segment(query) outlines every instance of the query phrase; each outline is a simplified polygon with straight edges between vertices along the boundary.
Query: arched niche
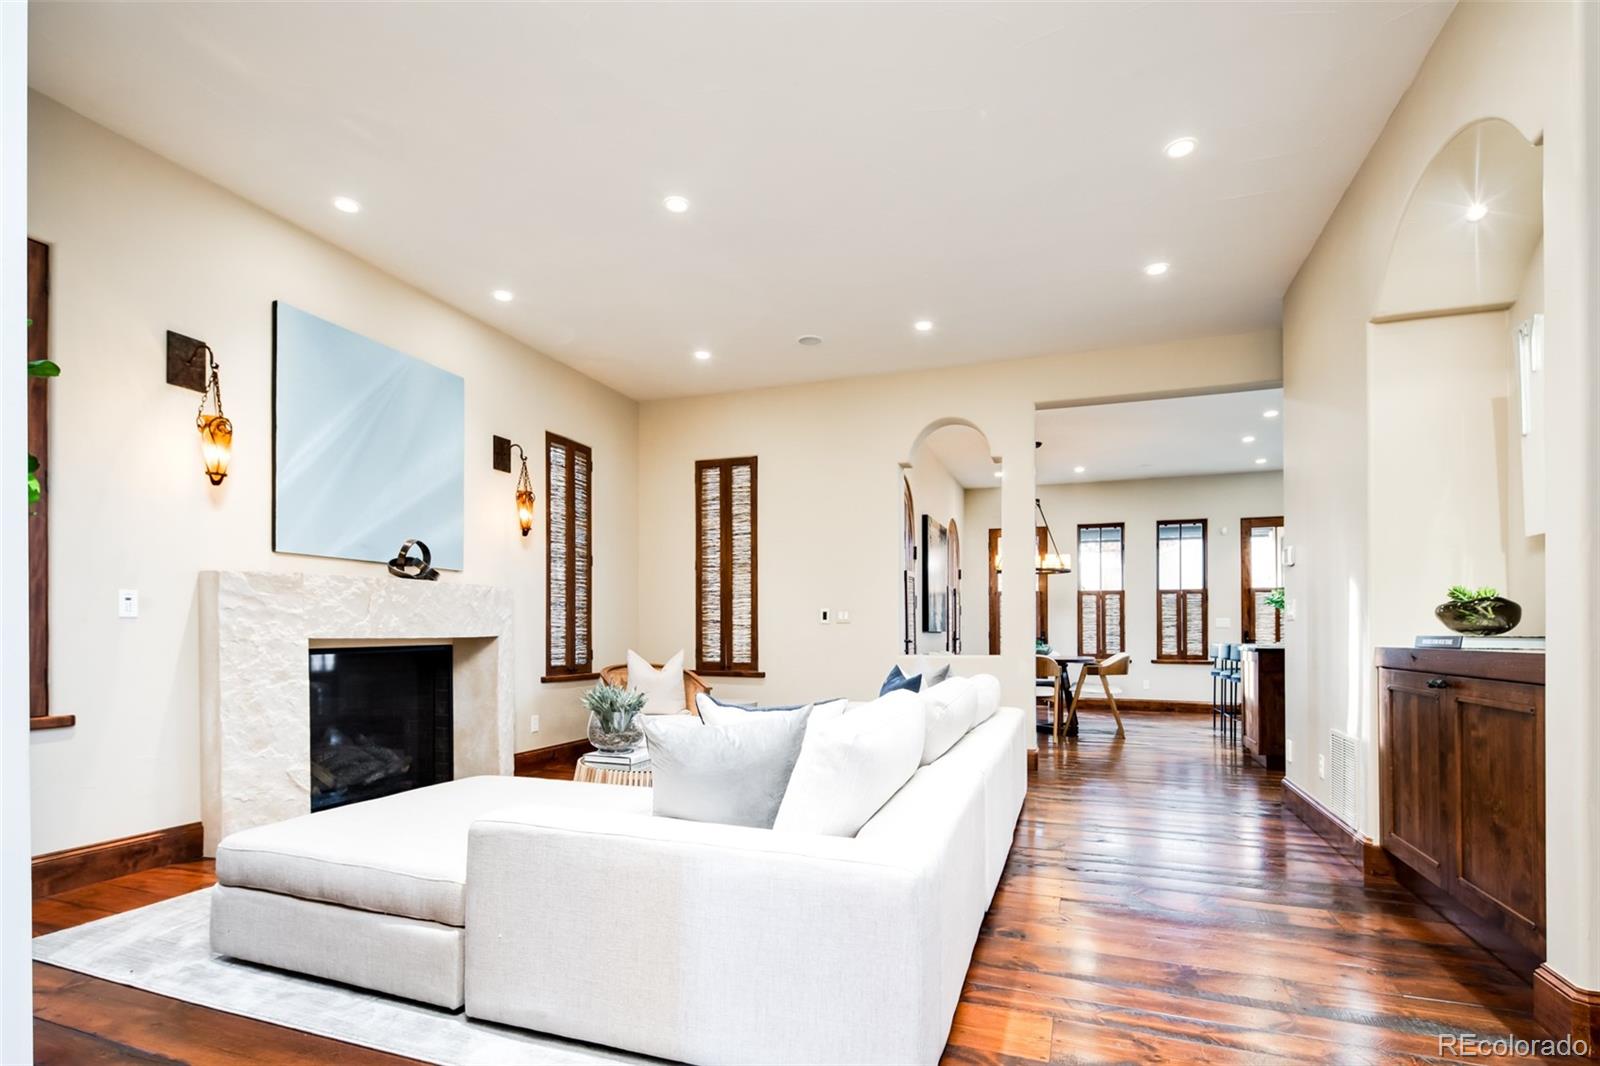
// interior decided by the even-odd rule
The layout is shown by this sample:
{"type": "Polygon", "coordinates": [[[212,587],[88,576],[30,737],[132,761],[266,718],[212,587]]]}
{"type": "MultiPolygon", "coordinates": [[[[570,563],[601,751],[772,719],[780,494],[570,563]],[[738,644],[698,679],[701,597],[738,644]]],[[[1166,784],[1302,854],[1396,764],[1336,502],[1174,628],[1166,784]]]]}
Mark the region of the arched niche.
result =
{"type": "Polygon", "coordinates": [[[985,531],[1000,524],[1001,464],[982,429],[966,419],[952,417],[932,421],[916,434],[899,468],[902,503],[899,652],[905,655],[987,655],[991,612],[985,531]]]}
{"type": "Polygon", "coordinates": [[[1542,635],[1544,620],[1543,268],[1542,149],[1504,120],[1488,117],[1464,127],[1439,150],[1419,176],[1400,220],[1368,333],[1365,365],[1372,553],[1369,599],[1372,638],[1381,645],[1441,630],[1432,613],[1452,585],[1491,586],[1523,605],[1523,622],[1512,635],[1542,635]],[[1427,544],[1427,552],[1391,551],[1392,544],[1427,544]]]}
{"type": "Polygon", "coordinates": [[[1542,237],[1543,151],[1505,120],[1489,117],[1465,127],[1438,151],[1416,183],[1398,227],[1372,319],[1384,321],[1508,307],[1518,299],[1529,262],[1542,237]]]}

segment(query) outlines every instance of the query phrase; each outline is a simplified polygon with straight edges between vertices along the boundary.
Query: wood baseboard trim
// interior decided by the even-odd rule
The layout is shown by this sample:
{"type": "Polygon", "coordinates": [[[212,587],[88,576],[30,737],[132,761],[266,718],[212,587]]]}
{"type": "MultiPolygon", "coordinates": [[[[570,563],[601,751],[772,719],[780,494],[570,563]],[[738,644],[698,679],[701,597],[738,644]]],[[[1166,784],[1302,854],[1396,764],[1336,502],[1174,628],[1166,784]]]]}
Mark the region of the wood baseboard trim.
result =
{"type": "Polygon", "coordinates": [[[1574,1048],[1580,1040],[1585,1044],[1586,1057],[1592,1061],[1600,1061],[1600,990],[1580,989],[1547,965],[1540,965],[1534,973],[1534,1018],[1553,1039],[1570,1037],[1574,1048]]]}
{"type": "Polygon", "coordinates": [[[39,855],[32,858],[32,891],[36,899],[124,875],[171,864],[198,861],[203,857],[203,832],[201,823],[196,822],[165,829],[39,855]]]}
{"type": "MultiPolygon", "coordinates": [[[[1212,713],[1212,706],[1206,702],[1148,699],[1118,698],[1116,702],[1120,713],[1183,713],[1206,714],[1212,713]]],[[[1102,698],[1095,699],[1086,696],[1079,700],[1078,707],[1080,711],[1103,712],[1109,713],[1110,707],[1109,702],[1102,698]]]]}
{"type": "Polygon", "coordinates": [[[1392,865],[1387,855],[1376,842],[1370,840],[1340,819],[1314,798],[1286,778],[1282,783],[1284,807],[1320,836],[1336,851],[1361,869],[1365,876],[1385,876],[1392,873],[1392,865]]]}
{"type": "Polygon", "coordinates": [[[585,738],[515,753],[514,759],[514,773],[518,776],[531,776],[540,771],[573,766],[578,758],[592,749],[589,741],[585,738]]]}

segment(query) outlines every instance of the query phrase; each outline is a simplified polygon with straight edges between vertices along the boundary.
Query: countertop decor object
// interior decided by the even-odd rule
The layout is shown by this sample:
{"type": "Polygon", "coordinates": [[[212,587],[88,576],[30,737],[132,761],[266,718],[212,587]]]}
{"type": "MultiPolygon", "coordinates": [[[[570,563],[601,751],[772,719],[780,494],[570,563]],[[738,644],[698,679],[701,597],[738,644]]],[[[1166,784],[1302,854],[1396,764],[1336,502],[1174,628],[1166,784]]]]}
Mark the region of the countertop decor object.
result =
{"type": "Polygon", "coordinates": [[[1448,592],[1449,599],[1435,608],[1435,615],[1446,627],[1455,632],[1472,635],[1491,636],[1507,633],[1521,621],[1521,606],[1513,601],[1501,597],[1494,588],[1487,587],[1472,589],[1456,584],[1448,592]]]}

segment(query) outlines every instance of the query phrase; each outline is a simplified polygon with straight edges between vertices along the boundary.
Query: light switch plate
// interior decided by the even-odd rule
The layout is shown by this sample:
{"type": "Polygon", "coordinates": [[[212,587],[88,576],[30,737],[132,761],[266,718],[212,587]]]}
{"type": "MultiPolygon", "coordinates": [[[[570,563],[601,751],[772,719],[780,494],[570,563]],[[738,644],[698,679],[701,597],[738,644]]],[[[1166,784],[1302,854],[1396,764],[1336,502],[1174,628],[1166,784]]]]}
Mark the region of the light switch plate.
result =
{"type": "Polygon", "coordinates": [[[845,610],[840,610],[835,612],[834,620],[836,624],[849,624],[851,620],[849,611],[845,610]]]}
{"type": "Polygon", "coordinates": [[[1326,761],[1325,756],[1319,753],[1317,760],[1317,771],[1319,779],[1326,779],[1326,761]]]}
{"type": "Polygon", "coordinates": [[[1232,622],[1230,617],[1217,617],[1216,622],[1217,628],[1222,629],[1226,629],[1231,628],[1232,622]]]}
{"type": "Polygon", "coordinates": [[[530,732],[537,734],[540,730],[540,717],[537,713],[530,716],[530,732]]]}
{"type": "Polygon", "coordinates": [[[139,617],[139,596],[137,590],[125,589],[118,591],[118,618],[133,619],[139,617]]]}
{"type": "Polygon", "coordinates": [[[1285,738],[1285,761],[1293,763],[1293,739],[1285,738]]]}

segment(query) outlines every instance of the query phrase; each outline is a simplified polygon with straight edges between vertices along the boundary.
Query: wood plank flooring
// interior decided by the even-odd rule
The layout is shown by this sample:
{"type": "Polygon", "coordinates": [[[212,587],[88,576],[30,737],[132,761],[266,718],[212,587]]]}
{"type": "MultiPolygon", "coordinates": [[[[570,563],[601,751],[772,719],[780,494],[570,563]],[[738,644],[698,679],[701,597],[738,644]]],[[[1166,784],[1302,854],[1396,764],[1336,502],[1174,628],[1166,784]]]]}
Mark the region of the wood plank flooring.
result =
{"type": "MultiPolygon", "coordinates": [[[[1360,872],[1280,806],[1280,775],[1243,766],[1237,754],[1211,732],[1207,715],[1128,714],[1128,738],[1118,742],[1102,715],[1086,714],[1081,738],[1056,750],[1046,740],[1004,878],[977,945],[946,1053],[951,1063],[1175,1063],[1313,1061],[1343,1064],[1448,1061],[1438,1042],[1445,1033],[1535,1037],[1530,988],[1426,906],[1393,882],[1364,883],[1360,872]]],[[[36,1046],[39,1063],[397,1063],[405,1060],[35,964],[36,1046]]],[[[35,901],[36,935],[207,886],[212,867],[203,861],[147,871],[35,901]]]]}

